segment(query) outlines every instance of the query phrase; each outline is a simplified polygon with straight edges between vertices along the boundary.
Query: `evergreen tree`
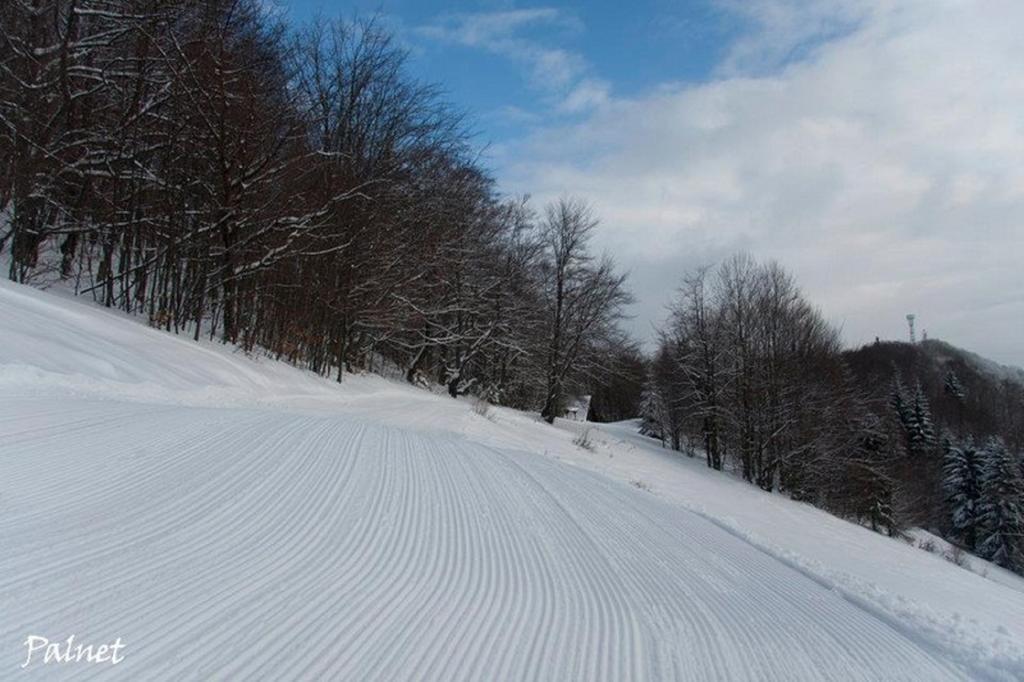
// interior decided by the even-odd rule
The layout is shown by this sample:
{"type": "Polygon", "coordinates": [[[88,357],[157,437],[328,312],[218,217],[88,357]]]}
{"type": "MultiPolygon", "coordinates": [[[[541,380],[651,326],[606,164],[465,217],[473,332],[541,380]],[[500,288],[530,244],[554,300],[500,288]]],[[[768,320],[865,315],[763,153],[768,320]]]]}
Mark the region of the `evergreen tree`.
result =
{"type": "Polygon", "coordinates": [[[956,404],[957,411],[958,432],[963,435],[964,429],[964,422],[966,402],[966,390],[955,373],[951,368],[948,372],[944,380],[943,391],[953,399],[956,404]]]}
{"type": "Polygon", "coordinates": [[[950,441],[946,442],[943,486],[946,502],[949,508],[951,524],[957,539],[973,552],[976,548],[980,509],[979,501],[984,473],[983,460],[978,448],[970,438],[964,442],[956,444],[950,441]]]}
{"type": "Polygon", "coordinates": [[[922,455],[935,447],[936,437],[929,404],[920,383],[918,382],[912,401],[904,410],[904,426],[907,432],[909,452],[913,455],[922,455]]]}
{"type": "Polygon", "coordinates": [[[983,451],[985,461],[980,504],[980,530],[978,554],[1005,568],[1024,573],[1024,484],[1017,461],[999,438],[992,438],[986,445],[983,451]]]}
{"type": "Polygon", "coordinates": [[[949,370],[945,377],[943,389],[945,393],[951,396],[959,405],[963,405],[966,398],[966,391],[960,382],[959,379],[953,370],[949,370]]]}
{"type": "Polygon", "coordinates": [[[889,405],[900,421],[905,426],[908,419],[908,402],[904,388],[899,374],[895,374],[894,376],[889,398],[889,405]]]}
{"type": "Polygon", "coordinates": [[[664,398],[654,377],[649,374],[644,384],[641,394],[640,407],[641,426],[640,430],[642,434],[661,439],[664,445],[666,433],[665,423],[666,419],[666,407],[664,398]]]}
{"type": "Polygon", "coordinates": [[[932,419],[930,407],[920,382],[917,383],[913,396],[908,397],[899,375],[895,375],[889,399],[889,404],[899,420],[906,438],[907,453],[912,456],[918,456],[931,450],[936,445],[936,437],[934,425],[932,419]]]}
{"type": "Polygon", "coordinates": [[[895,535],[899,528],[893,503],[894,491],[894,482],[890,472],[892,465],[892,446],[881,419],[869,413],[867,417],[861,420],[858,430],[859,435],[857,445],[858,456],[854,461],[853,481],[857,489],[857,494],[861,501],[863,512],[873,530],[878,531],[883,529],[890,535],[895,535]]]}

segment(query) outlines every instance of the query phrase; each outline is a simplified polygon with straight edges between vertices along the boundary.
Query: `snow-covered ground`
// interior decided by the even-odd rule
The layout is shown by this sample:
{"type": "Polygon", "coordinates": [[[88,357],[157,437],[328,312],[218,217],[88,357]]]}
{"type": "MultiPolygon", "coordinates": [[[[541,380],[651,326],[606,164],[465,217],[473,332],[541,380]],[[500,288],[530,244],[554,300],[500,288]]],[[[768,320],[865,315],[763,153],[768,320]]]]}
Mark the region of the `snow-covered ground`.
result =
{"type": "Polygon", "coordinates": [[[77,301],[2,282],[0,289],[0,678],[556,680],[644,679],[871,680],[1024,679],[1024,581],[984,565],[968,571],[933,555],[710,471],[635,434],[630,423],[591,429],[589,450],[572,444],[581,424],[545,425],[522,413],[500,409],[477,415],[470,404],[374,377],[348,377],[342,386],[265,358],[251,358],[216,344],[193,343],[77,301]],[[123,640],[121,663],[24,664],[29,635],[96,644],[123,640]]]}

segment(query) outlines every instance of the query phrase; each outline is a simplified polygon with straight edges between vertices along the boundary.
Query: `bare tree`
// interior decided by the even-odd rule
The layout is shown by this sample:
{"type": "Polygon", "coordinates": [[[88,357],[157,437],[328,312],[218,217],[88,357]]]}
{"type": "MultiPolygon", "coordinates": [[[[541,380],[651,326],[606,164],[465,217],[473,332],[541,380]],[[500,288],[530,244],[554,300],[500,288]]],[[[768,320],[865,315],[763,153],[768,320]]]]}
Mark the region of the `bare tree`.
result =
{"type": "Polygon", "coordinates": [[[617,323],[624,317],[624,307],[633,301],[625,286],[625,275],[616,273],[612,260],[607,255],[596,259],[589,250],[589,240],[598,223],[587,205],[577,200],[565,198],[547,207],[542,229],[542,239],[547,252],[547,261],[543,274],[545,306],[548,318],[546,360],[546,392],[541,413],[543,418],[550,423],[559,415],[563,406],[567,381],[578,375],[593,372],[604,358],[601,352],[618,333],[617,323]]]}
{"type": "Polygon", "coordinates": [[[737,459],[743,477],[769,491],[778,485],[794,490],[806,463],[826,450],[828,420],[822,417],[839,385],[839,336],[803,298],[789,274],[773,262],[762,266],[743,253],[725,262],[714,275],[705,267],[686,277],[661,337],[662,353],[672,358],[672,364],[658,373],[671,378],[664,389],[671,398],[670,404],[685,411],[679,421],[702,440],[709,467],[721,469],[728,452],[737,459]]]}
{"type": "MultiPolygon", "coordinates": [[[[672,359],[672,364],[660,373],[669,376],[669,384],[662,389],[669,397],[673,413],[684,413],[699,422],[700,437],[704,447],[708,466],[717,469],[722,469],[723,455],[721,439],[723,426],[728,372],[725,356],[727,350],[723,315],[709,297],[708,284],[709,268],[702,268],[685,277],[677,299],[672,306],[669,326],[662,332],[662,346],[672,359]]],[[[680,415],[673,420],[682,428],[684,418],[680,415]]],[[[679,443],[676,435],[674,444],[679,443]]]]}

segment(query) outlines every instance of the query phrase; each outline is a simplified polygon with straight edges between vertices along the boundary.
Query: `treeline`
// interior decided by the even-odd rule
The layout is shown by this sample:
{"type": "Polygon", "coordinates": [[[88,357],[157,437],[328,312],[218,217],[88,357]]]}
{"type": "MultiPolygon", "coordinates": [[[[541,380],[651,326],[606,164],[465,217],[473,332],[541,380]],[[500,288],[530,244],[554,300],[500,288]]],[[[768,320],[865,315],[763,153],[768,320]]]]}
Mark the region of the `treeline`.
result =
{"type": "MultiPolygon", "coordinates": [[[[951,370],[941,380],[949,405],[943,404],[945,419],[936,423],[916,366],[902,371],[893,364],[884,364],[884,381],[842,351],[838,333],[803,296],[792,277],[775,263],[761,263],[739,254],[715,269],[705,268],[687,275],[673,303],[643,388],[640,409],[644,431],[676,450],[704,458],[711,469],[734,469],[741,477],[767,491],[777,490],[894,535],[910,525],[922,526],[1008,568],[1024,572],[1024,463],[1014,429],[970,431],[968,412],[1004,411],[1012,415],[1019,408],[1001,403],[983,410],[967,398],[965,389],[951,370]]],[[[1019,425],[1019,417],[1004,422],[1019,425]]]]}
{"type": "Polygon", "coordinates": [[[463,117],[442,99],[437,89],[409,77],[404,53],[376,21],[319,21],[294,31],[256,0],[11,0],[0,5],[0,217],[0,247],[14,281],[58,276],[106,305],[146,316],[160,328],[262,349],[327,376],[385,363],[402,369],[409,381],[441,381],[452,395],[470,392],[514,406],[541,408],[548,420],[559,414],[565,396],[604,370],[603,357],[628,345],[617,324],[629,296],[611,260],[594,257],[587,240],[596,222],[585,205],[566,199],[536,215],[524,201],[503,201],[476,155],[463,117]]]}

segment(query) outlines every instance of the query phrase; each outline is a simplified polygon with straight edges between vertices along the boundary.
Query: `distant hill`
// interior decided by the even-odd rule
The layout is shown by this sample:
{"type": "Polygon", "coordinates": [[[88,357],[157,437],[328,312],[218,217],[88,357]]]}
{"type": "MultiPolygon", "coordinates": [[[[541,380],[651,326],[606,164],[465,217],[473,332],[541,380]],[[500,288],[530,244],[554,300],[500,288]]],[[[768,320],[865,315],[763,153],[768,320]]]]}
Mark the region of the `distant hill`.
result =
{"type": "Polygon", "coordinates": [[[844,356],[850,368],[871,394],[880,399],[886,398],[891,392],[895,375],[899,376],[904,385],[911,387],[920,383],[931,406],[937,425],[947,433],[971,434],[978,438],[996,435],[1003,437],[1009,445],[1019,450],[1024,448],[1024,370],[1000,364],[974,353],[937,339],[930,339],[913,345],[905,342],[879,342],[844,352],[844,356]],[[952,371],[965,392],[963,406],[945,389],[946,379],[952,371]]]}
{"type": "Polygon", "coordinates": [[[1024,387],[1024,369],[1014,366],[1003,365],[983,357],[975,353],[957,347],[944,341],[934,339],[930,339],[921,343],[919,347],[938,360],[952,366],[970,366],[982,374],[986,374],[997,381],[1010,380],[1024,387]]]}

